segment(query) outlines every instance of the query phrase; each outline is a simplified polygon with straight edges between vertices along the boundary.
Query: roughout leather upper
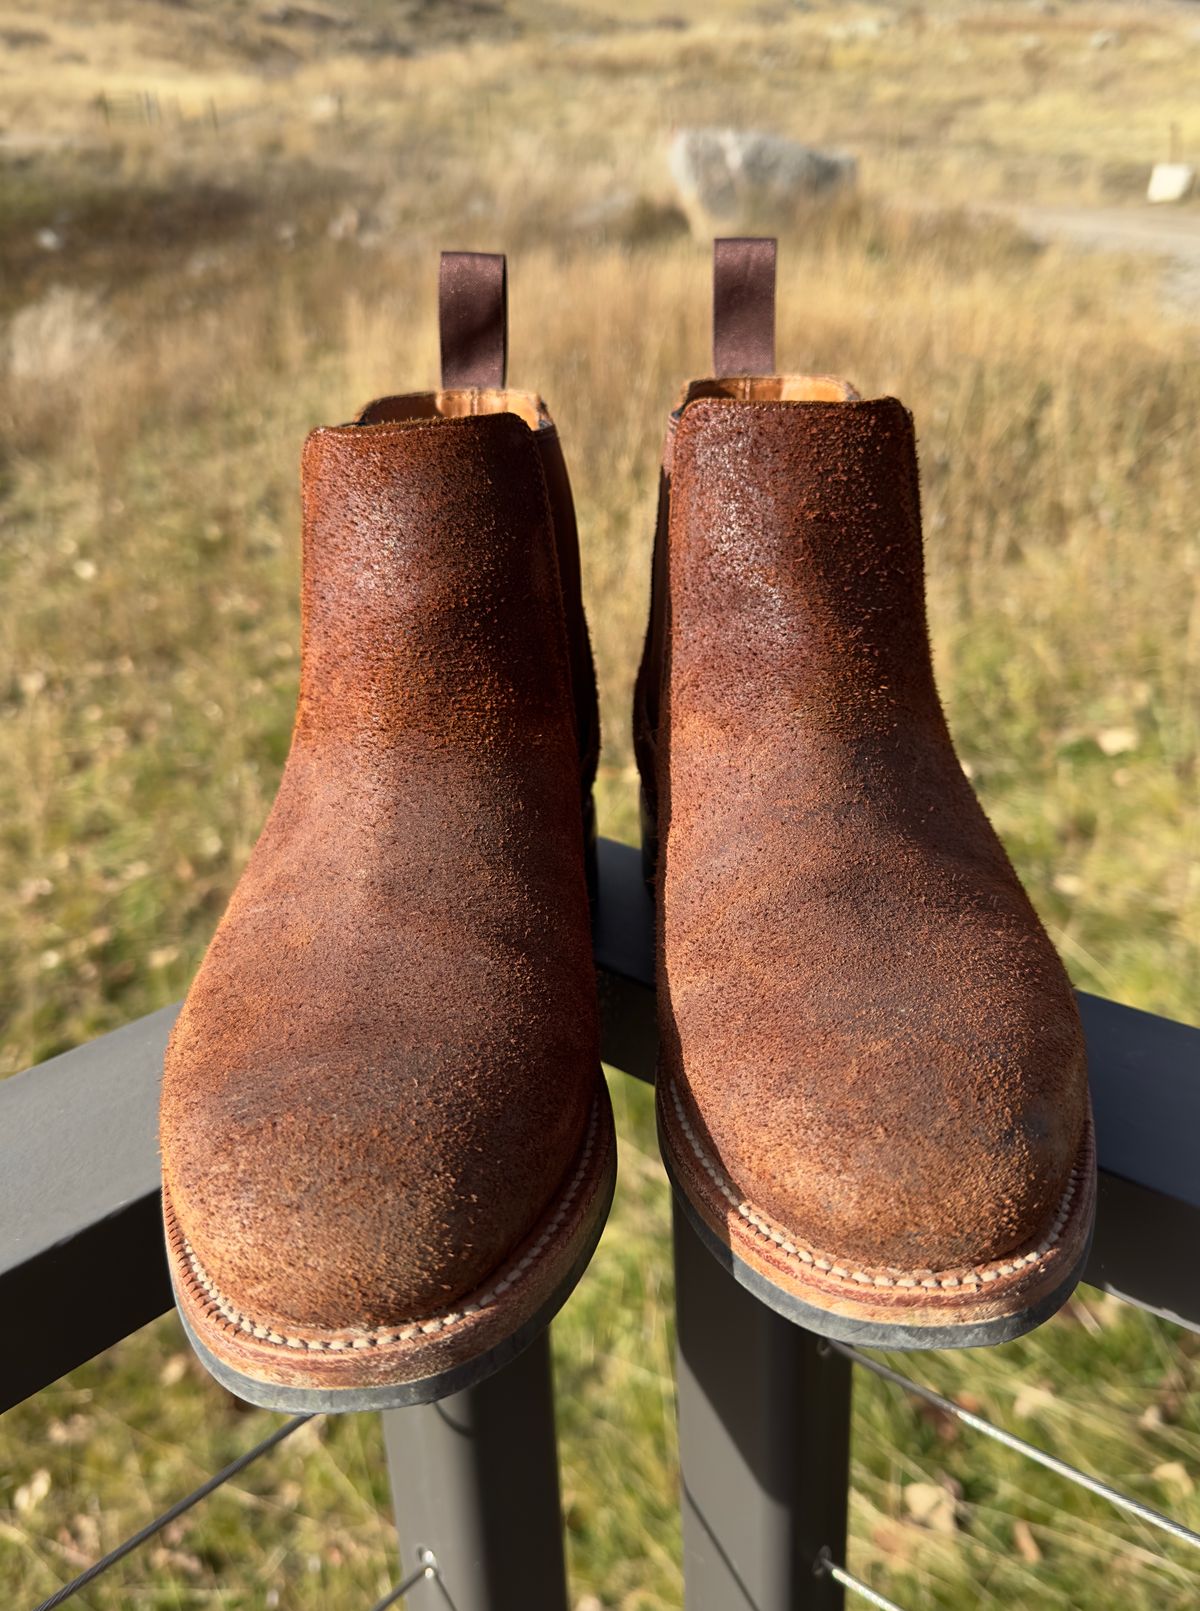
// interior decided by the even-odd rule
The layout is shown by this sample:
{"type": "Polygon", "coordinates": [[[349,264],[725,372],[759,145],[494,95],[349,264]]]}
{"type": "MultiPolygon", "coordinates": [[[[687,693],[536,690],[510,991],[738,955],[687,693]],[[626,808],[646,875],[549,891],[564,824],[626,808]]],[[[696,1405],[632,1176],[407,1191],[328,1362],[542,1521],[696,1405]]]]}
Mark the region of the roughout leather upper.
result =
{"type": "Polygon", "coordinates": [[[315,430],[303,453],[304,556],[302,685],[292,747],[276,802],[182,1011],[167,1054],[161,1115],[164,1179],[180,1224],[212,1281],[250,1317],[319,1327],[372,1326],[443,1312],[487,1277],[528,1233],[557,1191],[580,1144],[598,1072],[598,1033],[582,847],[580,759],[554,526],[535,434],[511,412],[315,430]]]}
{"type": "Polygon", "coordinates": [[[1077,1155],[1086,1114],[1086,1076],[1079,1018],[1065,973],[956,759],[935,688],[927,639],[917,469],[911,417],[897,401],[761,402],[699,399],[685,408],[676,433],[657,569],[665,667],[655,664],[653,630],[641,679],[639,752],[659,795],[659,976],[662,1073],[677,1080],[706,1145],[737,1188],[760,1211],[834,1256],[900,1269],[947,1269],[1004,1255],[1052,1218],[1077,1155]]]}

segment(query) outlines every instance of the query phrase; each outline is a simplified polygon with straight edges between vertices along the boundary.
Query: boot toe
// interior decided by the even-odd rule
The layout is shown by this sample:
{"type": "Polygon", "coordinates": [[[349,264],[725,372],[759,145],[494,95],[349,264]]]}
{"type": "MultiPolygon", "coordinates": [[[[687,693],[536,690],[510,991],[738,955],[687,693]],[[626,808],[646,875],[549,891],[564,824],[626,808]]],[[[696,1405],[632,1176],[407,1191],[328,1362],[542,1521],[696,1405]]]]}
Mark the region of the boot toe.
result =
{"type": "Polygon", "coordinates": [[[836,1065],[760,1084],[751,1125],[724,1124],[712,1141],[736,1192],[772,1221],[838,1261],[897,1271],[949,1271],[985,1264],[1044,1237],[1055,1223],[1079,1160],[1087,1103],[1082,1045],[1057,1048],[1062,1061],[1049,1065],[1035,1052],[1018,1067],[941,1036],[922,1039],[916,1064],[902,1055],[905,1048],[847,1049],[836,1065]]]}
{"type": "Polygon", "coordinates": [[[431,1102],[431,1079],[341,1068],[320,1077],[310,1064],[205,1082],[167,1080],[164,1092],[164,1182],[175,1221],[204,1277],[230,1309],[270,1328],[368,1329],[437,1317],[480,1288],[529,1234],[560,1187],[583,1135],[572,1103],[553,1108],[494,1099],[512,1088],[504,1080],[444,1082],[442,1100],[431,1102]]]}

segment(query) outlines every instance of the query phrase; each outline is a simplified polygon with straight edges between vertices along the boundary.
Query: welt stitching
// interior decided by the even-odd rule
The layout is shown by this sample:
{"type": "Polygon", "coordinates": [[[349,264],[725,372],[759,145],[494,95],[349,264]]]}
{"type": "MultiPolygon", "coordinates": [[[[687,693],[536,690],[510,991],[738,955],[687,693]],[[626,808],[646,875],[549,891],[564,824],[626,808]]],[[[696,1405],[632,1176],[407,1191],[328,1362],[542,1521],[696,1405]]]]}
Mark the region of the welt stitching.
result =
{"type": "Polygon", "coordinates": [[[242,1331],[271,1344],[315,1351],[341,1351],[349,1349],[367,1349],[390,1343],[408,1341],[422,1335],[431,1335],[449,1328],[477,1313],[514,1286],[537,1260],[566,1217],[584,1179],[595,1145],[600,1103],[593,1104],[583,1150],[578,1167],[549,1224],[511,1272],[460,1309],[439,1317],[404,1324],[400,1327],[378,1327],[347,1338],[302,1338],[283,1334],[253,1322],[226,1299],[205,1272],[186,1237],[179,1232],[182,1249],[194,1279],[222,1315],[242,1331]]]}
{"type": "Polygon", "coordinates": [[[705,1151],[687,1117],[673,1078],[667,1082],[678,1121],[700,1166],[742,1219],[748,1222],[763,1239],[773,1242],[789,1259],[858,1284],[902,1288],[954,1288],[989,1283],[1034,1264],[1049,1254],[1066,1224],[1080,1178],[1079,1165],[1073,1169],[1049,1233],[1031,1251],[1019,1256],[940,1274],[922,1272],[888,1275],[847,1269],[826,1255],[799,1245],[778,1226],[734,1192],[728,1180],[705,1151]]]}

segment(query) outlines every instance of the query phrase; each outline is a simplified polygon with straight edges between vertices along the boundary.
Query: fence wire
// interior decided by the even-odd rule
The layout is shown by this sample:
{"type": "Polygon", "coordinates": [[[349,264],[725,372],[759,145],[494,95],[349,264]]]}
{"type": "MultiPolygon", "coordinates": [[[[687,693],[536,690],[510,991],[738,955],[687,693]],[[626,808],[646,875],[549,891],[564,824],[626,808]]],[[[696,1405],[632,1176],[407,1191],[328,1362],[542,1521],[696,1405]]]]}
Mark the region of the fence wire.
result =
{"type": "Polygon", "coordinates": [[[395,1604],[420,1582],[439,1579],[439,1574],[436,1562],[427,1550],[423,1552],[422,1565],[391,1589],[371,1607],[371,1611],[386,1611],[395,1604]]]}
{"type": "Polygon", "coordinates": [[[288,1437],[311,1419],[311,1415],[298,1415],[278,1427],[269,1435],[107,1553],[91,1566],[37,1605],[33,1611],[51,1611],[65,1602],[177,1518],[288,1437]]]}
{"type": "Polygon", "coordinates": [[[816,1575],[831,1577],[850,1592],[865,1600],[880,1611],[904,1611],[897,1604],[874,1590],[867,1584],[854,1576],[833,1561],[827,1548],[820,1552],[815,1567],[816,1575]]]}
{"type": "Polygon", "coordinates": [[[1200,1549],[1200,1534],[1105,1482],[1088,1474],[1019,1437],[964,1409],[954,1401],[894,1370],[852,1346],[829,1341],[825,1346],[911,1394],[936,1407],[944,1413],[1072,1483],[1104,1499],[1114,1506],[1190,1547],[1200,1549]]]}

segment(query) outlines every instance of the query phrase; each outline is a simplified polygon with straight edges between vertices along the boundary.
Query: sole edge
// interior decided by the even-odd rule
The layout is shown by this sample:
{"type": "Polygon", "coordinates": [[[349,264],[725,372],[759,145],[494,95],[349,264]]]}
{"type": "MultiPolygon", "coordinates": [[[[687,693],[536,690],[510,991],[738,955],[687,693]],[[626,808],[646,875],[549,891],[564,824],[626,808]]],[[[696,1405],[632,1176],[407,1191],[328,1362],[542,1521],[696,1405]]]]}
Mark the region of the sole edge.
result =
{"type": "MultiPolygon", "coordinates": [[[[478,1384],[501,1368],[531,1344],[568,1299],[591,1260],[607,1221],[616,1183],[615,1132],[606,1084],[601,1076],[596,1098],[601,1132],[600,1153],[585,1189],[574,1233],[564,1240],[575,1248],[563,1272],[551,1278],[548,1294],[511,1331],[504,1331],[502,1319],[493,1311],[490,1327],[494,1336],[481,1350],[422,1375],[407,1374],[400,1380],[314,1385],[251,1374],[233,1364],[210,1346],[194,1311],[200,1308],[186,1280],[182,1279],[169,1228],[167,1239],[168,1265],[177,1311],[191,1346],[206,1369],[225,1388],[255,1407],[294,1413],[321,1413],[392,1409],[430,1403],[478,1384]]],[[[518,1261],[523,1247],[539,1233],[536,1225],[508,1263],[518,1261]]],[[[556,1210],[558,1198],[548,1206],[539,1225],[556,1210]]],[[[546,1263],[537,1272],[545,1279],[546,1263]]],[[[411,1349],[405,1363],[413,1364],[411,1349]]]]}
{"type": "Polygon", "coordinates": [[[805,1300],[781,1286],[740,1256],[714,1229],[687,1189],[685,1174],[674,1160],[668,1120],[664,1115],[661,1085],[656,1106],[660,1150],[675,1200],[705,1247],[737,1282],[773,1312],[815,1334],[837,1342],[901,1351],[992,1346],[1019,1338],[1037,1328],[1063,1306],[1081,1280],[1089,1258],[1094,1231],[1095,1159],[1081,1199],[1089,1205],[1088,1228],[1077,1254],[1061,1278],[1025,1307],[977,1321],[965,1320],[943,1324],[861,1319],[805,1300]]]}

